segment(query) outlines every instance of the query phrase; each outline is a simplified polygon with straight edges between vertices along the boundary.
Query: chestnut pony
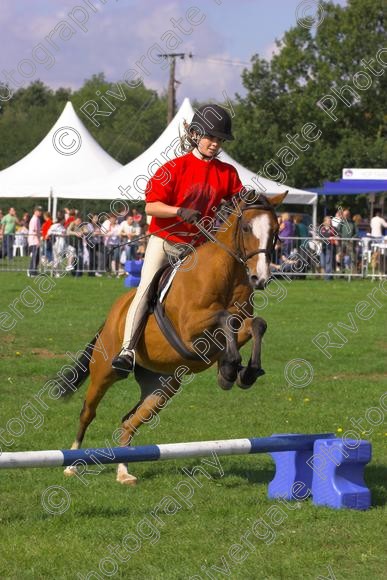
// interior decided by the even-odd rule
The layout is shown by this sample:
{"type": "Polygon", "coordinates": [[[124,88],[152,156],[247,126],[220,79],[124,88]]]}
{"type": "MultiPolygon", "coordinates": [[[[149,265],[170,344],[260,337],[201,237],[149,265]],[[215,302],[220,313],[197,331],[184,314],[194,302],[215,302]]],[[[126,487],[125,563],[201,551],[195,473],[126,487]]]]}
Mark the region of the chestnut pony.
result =
{"type": "MultiPolygon", "coordinates": [[[[269,197],[250,191],[249,200],[238,200],[225,216],[226,220],[212,238],[188,256],[176,273],[169,291],[163,303],[165,312],[177,333],[194,356],[185,358],[169,343],[160,329],[154,315],[150,314],[136,349],[136,363],[134,375],[141,389],[140,402],[123,418],[119,436],[120,446],[129,445],[134,434],[141,425],[151,420],[167,403],[183,384],[188,384],[187,373],[200,373],[216,362],[218,366],[218,384],[227,390],[236,382],[240,388],[249,388],[263,372],[261,365],[261,340],[266,328],[265,320],[253,316],[252,295],[255,289],[263,289],[270,278],[270,258],[278,228],[274,207],[282,203],[287,193],[269,197]],[[252,338],[252,352],[247,366],[243,367],[239,349],[252,338]],[[191,260],[195,267],[185,267],[191,260]]],[[[131,290],[115,302],[103,326],[83,352],[74,368],[71,381],[61,379],[62,395],[74,392],[90,374],[91,379],[80,416],[79,430],[71,449],[80,448],[87,428],[96,415],[96,408],[109,387],[120,379],[111,367],[111,360],[121,348],[127,311],[135,292],[131,290]]],[[[129,473],[125,464],[118,464],[117,481],[127,485],[135,485],[137,479],[129,473]]],[[[76,475],[76,466],[65,469],[65,475],[76,475]]]]}

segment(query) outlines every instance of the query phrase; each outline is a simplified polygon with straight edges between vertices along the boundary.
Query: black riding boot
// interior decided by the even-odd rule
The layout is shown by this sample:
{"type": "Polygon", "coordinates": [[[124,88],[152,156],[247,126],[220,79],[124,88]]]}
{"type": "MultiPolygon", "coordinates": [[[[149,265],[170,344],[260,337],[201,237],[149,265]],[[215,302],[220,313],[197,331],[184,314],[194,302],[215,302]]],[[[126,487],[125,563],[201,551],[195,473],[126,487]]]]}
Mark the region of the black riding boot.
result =
{"type": "Polygon", "coordinates": [[[134,368],[134,357],[135,359],[134,351],[126,348],[123,348],[117,356],[113,358],[112,363],[112,368],[116,371],[119,376],[123,378],[127,378],[130,372],[132,372],[134,368]]]}

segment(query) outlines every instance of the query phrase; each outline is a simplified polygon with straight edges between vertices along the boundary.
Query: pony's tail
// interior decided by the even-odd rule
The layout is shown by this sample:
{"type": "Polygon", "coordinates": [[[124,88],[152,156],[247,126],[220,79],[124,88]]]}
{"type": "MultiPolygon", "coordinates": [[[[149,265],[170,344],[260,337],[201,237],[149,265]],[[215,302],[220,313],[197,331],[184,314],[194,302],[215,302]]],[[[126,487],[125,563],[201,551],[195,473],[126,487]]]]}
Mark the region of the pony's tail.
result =
{"type": "Polygon", "coordinates": [[[60,372],[55,379],[55,382],[60,385],[61,391],[60,397],[68,397],[75,393],[82,385],[90,374],[90,363],[95,344],[99,337],[104,325],[102,325],[92,340],[81,353],[76,360],[76,364],[71,367],[67,366],[65,370],[60,372]]]}

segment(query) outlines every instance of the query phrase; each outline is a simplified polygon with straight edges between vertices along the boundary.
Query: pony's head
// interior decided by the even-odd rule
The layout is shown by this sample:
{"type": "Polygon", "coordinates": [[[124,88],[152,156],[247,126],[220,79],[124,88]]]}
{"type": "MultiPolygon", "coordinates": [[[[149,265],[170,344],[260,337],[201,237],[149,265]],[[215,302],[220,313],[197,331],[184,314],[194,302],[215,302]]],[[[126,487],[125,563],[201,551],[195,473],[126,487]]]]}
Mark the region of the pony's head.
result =
{"type": "Polygon", "coordinates": [[[251,191],[247,197],[244,196],[244,200],[240,206],[241,213],[237,230],[237,244],[240,256],[243,260],[246,266],[251,286],[255,289],[263,289],[271,276],[270,267],[270,260],[278,234],[279,228],[277,217],[274,209],[282,203],[288,192],[269,197],[251,191]]]}

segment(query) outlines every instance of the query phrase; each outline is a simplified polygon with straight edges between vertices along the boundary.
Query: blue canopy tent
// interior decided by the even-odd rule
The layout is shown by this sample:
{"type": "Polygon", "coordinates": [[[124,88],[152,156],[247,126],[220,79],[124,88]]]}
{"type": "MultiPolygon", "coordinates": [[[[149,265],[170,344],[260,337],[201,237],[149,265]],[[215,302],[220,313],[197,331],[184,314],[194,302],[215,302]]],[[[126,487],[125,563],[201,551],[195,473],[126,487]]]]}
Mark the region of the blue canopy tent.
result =
{"type": "Polygon", "coordinates": [[[335,182],[324,182],[324,186],[320,188],[308,189],[311,191],[315,192],[319,195],[349,195],[373,193],[383,192],[387,192],[387,180],[369,180],[341,179],[335,182]]]}
{"type": "MultiPolygon", "coordinates": [[[[356,179],[341,179],[335,182],[325,181],[322,188],[309,188],[309,191],[315,192],[319,195],[347,195],[370,194],[370,217],[372,217],[374,208],[375,196],[374,194],[387,192],[387,180],[382,180],[364,179],[360,180],[356,179]]],[[[384,200],[382,200],[382,206],[384,206],[384,200]]]]}

